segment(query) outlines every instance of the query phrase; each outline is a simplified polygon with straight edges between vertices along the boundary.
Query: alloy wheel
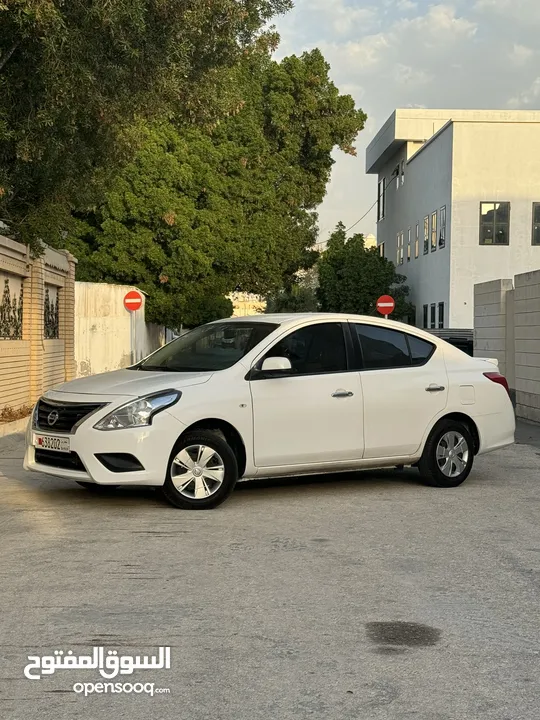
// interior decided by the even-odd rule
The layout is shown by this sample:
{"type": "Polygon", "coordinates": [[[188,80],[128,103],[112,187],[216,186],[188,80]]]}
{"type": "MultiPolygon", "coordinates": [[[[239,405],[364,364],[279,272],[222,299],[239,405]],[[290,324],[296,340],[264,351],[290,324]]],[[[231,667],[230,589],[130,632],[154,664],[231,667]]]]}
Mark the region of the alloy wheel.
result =
{"type": "Polygon", "coordinates": [[[225,475],[225,465],[223,460],[216,450],[206,445],[192,445],[182,449],[173,459],[171,469],[171,478],[174,485],[180,494],[189,499],[203,500],[209,498],[217,492],[223,483],[225,475]]]}
{"type": "Polygon", "coordinates": [[[440,439],[437,446],[436,453],[437,463],[441,472],[445,477],[454,478],[458,477],[466,470],[469,459],[469,447],[465,438],[462,434],[456,431],[451,431],[444,434],[440,439]]]}

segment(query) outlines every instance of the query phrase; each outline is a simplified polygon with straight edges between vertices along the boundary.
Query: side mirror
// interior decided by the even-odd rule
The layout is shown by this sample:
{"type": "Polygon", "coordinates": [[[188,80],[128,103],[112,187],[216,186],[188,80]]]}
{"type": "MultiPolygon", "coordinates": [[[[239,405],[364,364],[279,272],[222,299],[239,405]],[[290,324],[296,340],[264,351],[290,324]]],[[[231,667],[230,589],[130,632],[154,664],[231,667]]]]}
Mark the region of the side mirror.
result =
{"type": "Polygon", "coordinates": [[[292,371],[292,366],[290,360],[284,357],[271,357],[265,359],[261,365],[260,372],[264,374],[278,374],[292,371]]]}

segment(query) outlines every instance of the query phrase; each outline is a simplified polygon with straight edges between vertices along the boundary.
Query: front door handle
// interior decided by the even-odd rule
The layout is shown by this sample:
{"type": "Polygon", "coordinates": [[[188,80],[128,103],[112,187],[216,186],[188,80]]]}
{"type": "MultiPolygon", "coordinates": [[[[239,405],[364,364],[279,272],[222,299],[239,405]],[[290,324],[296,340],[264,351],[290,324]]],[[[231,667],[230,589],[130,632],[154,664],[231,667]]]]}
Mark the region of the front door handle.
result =
{"type": "Polygon", "coordinates": [[[343,390],[337,390],[336,392],[332,394],[333,399],[334,398],[349,398],[354,396],[354,393],[349,391],[343,390]]]}
{"type": "Polygon", "coordinates": [[[426,388],[426,391],[430,393],[434,393],[443,392],[445,389],[445,387],[440,385],[434,384],[432,384],[426,388]]]}

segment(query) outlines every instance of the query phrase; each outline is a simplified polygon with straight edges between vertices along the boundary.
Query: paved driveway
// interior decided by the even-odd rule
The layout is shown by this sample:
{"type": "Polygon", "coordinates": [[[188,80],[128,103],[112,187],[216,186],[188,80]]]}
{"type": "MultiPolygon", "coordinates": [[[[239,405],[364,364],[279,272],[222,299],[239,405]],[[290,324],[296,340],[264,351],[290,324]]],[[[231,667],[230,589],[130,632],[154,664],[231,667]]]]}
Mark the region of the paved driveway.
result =
{"type": "Polygon", "coordinates": [[[97,497],[65,481],[25,473],[20,466],[22,447],[20,436],[0,440],[1,624],[0,716],[9,720],[50,719],[299,720],[309,719],[356,720],[474,720],[478,718],[539,720],[540,714],[540,586],[540,449],[524,444],[479,460],[475,472],[461,489],[446,491],[422,487],[416,471],[363,473],[330,479],[255,483],[239,487],[227,504],[212,512],[180,512],[160,503],[152,491],[123,490],[110,497],[97,497]],[[94,645],[136,655],[154,653],[158,646],[171,646],[172,670],[137,671],[126,679],[170,689],[170,694],[76,694],[73,683],[101,681],[94,670],[61,671],[37,681],[23,677],[26,655],[50,655],[54,649],[88,654],[94,645]]]}

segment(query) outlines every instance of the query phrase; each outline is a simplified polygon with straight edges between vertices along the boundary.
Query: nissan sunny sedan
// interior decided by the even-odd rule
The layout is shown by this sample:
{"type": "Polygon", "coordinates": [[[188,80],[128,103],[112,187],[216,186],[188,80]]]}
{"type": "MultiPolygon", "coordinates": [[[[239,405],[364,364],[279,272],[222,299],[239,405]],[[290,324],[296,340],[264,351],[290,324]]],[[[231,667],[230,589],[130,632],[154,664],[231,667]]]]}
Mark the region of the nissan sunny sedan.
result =
{"type": "Polygon", "coordinates": [[[428,485],[454,489],[467,479],[476,456],[514,443],[515,417],[506,382],[493,361],[472,358],[446,342],[412,326],[370,317],[311,314],[307,315],[269,315],[213,322],[183,335],[130,368],[71,381],[46,393],[36,404],[28,431],[24,468],[72,480],[90,489],[116,488],[121,485],[157,486],[172,505],[185,509],[208,509],[218,506],[230,495],[239,479],[338,472],[374,468],[416,466],[428,485]]]}

